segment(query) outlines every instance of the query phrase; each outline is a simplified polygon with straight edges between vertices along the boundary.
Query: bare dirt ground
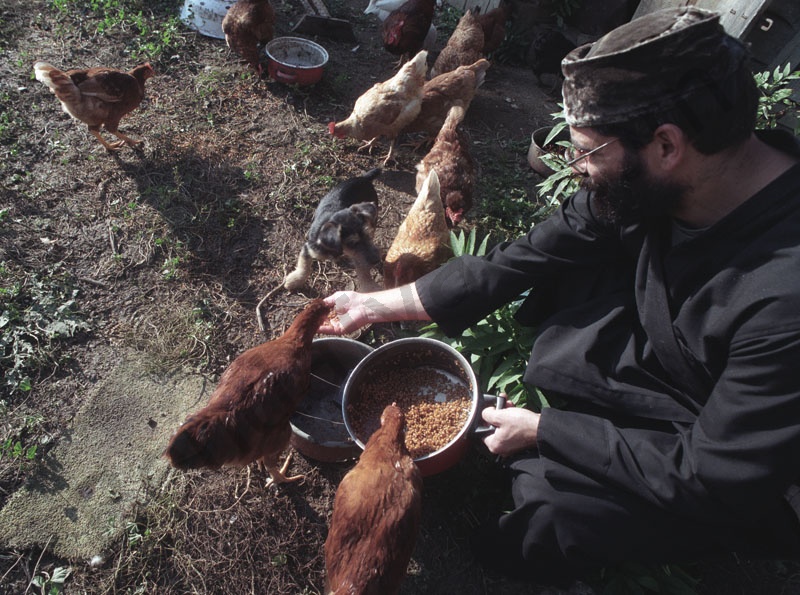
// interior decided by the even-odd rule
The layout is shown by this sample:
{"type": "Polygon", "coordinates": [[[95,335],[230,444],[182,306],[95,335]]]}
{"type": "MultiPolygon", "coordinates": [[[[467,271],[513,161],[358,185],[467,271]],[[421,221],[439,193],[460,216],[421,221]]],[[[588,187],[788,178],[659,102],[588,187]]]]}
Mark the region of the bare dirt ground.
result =
{"type": "MultiPolygon", "coordinates": [[[[265,490],[262,475],[244,470],[171,474],[158,455],[183,412],[197,406],[226,365],[242,351],[281,333],[308,300],[352,285],[352,271],[335,263],[316,265],[307,290],[300,294],[276,293],[263,308],[268,329],[259,331],[254,306],[292,267],[317,201],[333,184],[379,165],[384,145],[373,155],[356,152],[357,142],[332,140],[325,125],[348,115],[356,98],[372,84],[392,76],[395,59],[380,47],[376,18],[361,14],[366,2],[330,2],[333,15],[353,22],[356,44],[319,39],[331,55],[322,80],[311,88],[255,79],[227,50],[224,43],[179,26],[153,59],[143,42],[165,34],[118,24],[101,32],[101,24],[122,5],[132,14],[141,11],[148,23],[165,23],[180,12],[180,1],[82,3],[6,0],[0,7],[0,245],[3,319],[23,294],[31,307],[49,300],[74,301],[69,310],[84,323],[69,340],[39,346],[50,354],[31,370],[32,389],[12,392],[9,374],[1,394],[0,508],[10,509],[16,495],[35,492],[51,505],[39,514],[41,523],[5,533],[0,558],[0,593],[38,592],[31,578],[52,579],[56,568],[70,568],[65,593],[321,593],[323,583],[322,549],[335,488],[351,463],[320,463],[296,454],[291,472],[307,474],[305,482],[265,490]],[[148,82],[143,106],[122,121],[122,130],[146,141],[143,150],[108,154],[85,129],[62,112],[55,98],[31,76],[33,63],[41,59],[63,68],[102,65],[128,69],[149,56],[158,74],[148,82]],[[67,544],[50,522],[54,516],[85,522],[82,545],[67,544]],[[63,470],[70,466],[120,475],[120,483],[80,482],[63,470]],[[118,506],[87,520],[87,502],[99,497],[118,506]],[[11,447],[37,447],[30,461],[11,447]]],[[[529,224],[539,180],[524,160],[532,130],[548,123],[557,106],[524,65],[495,62],[469,110],[466,122],[480,168],[477,202],[464,227],[492,233],[497,242],[529,224]]],[[[402,593],[557,593],[540,586],[521,584],[485,573],[472,557],[467,543],[472,528],[486,511],[507,506],[507,490],[493,462],[476,444],[458,466],[426,481],[423,525],[402,593]]],[[[699,570],[701,593],[787,593],[798,584],[792,566],[731,561],[699,570]]],[[[413,199],[414,167],[423,155],[401,146],[397,161],[376,181],[382,211],[376,241],[385,250],[413,199]]],[[[302,12],[298,2],[275,2],[278,35],[288,34],[302,12]]],[[[389,326],[365,333],[361,340],[374,345],[396,336],[400,329],[389,326]]],[[[573,592],[591,592],[590,586],[577,585],[573,592]]]]}

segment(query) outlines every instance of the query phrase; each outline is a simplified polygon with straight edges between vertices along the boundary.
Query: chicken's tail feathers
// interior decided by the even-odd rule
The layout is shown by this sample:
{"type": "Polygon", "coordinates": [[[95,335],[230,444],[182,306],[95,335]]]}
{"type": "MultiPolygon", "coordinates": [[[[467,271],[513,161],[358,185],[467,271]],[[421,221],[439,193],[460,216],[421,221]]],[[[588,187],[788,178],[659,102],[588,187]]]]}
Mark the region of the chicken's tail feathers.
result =
{"type": "Polygon", "coordinates": [[[425,194],[428,196],[434,195],[438,198],[440,194],[440,183],[438,175],[435,169],[431,168],[423,184],[420,195],[425,194]]]}
{"type": "Polygon", "coordinates": [[[455,130],[460,122],[462,122],[466,114],[466,110],[463,104],[458,103],[451,106],[442,127],[444,129],[451,130],[455,130]]]}
{"type": "Polygon", "coordinates": [[[487,59],[483,58],[470,65],[476,77],[476,83],[475,87],[476,89],[482,85],[485,79],[486,72],[491,64],[487,59]]]}
{"type": "Polygon", "coordinates": [[[36,79],[48,86],[51,91],[57,96],[59,100],[67,102],[79,99],[80,95],[80,91],[69,76],[64,72],[45,62],[37,62],[34,66],[36,79]]]}
{"type": "Polygon", "coordinates": [[[416,72],[417,75],[424,78],[427,71],[427,60],[428,50],[420,50],[413,59],[408,62],[410,69],[416,72]]]}

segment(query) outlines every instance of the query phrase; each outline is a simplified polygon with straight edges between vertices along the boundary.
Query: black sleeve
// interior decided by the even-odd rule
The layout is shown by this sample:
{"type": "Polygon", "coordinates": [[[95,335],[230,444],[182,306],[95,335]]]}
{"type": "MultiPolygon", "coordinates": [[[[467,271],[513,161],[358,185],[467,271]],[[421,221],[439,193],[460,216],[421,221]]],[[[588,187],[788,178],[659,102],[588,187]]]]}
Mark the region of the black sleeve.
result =
{"type": "Polygon", "coordinates": [[[452,260],[440,268],[417,280],[416,287],[425,310],[438,325],[450,336],[456,336],[488,314],[532,287],[535,291],[571,271],[608,265],[619,261],[620,242],[619,235],[611,226],[602,224],[592,215],[587,194],[582,191],[569,199],[548,219],[532,228],[528,234],[514,241],[500,243],[484,257],[464,256],[452,260]]]}

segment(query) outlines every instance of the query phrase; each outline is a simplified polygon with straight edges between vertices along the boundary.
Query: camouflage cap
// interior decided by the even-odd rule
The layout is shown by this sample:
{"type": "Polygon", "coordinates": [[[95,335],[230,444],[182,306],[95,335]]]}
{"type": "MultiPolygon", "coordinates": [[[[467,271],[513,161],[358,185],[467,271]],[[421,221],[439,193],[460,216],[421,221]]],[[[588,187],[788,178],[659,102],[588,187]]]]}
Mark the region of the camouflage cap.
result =
{"type": "Polygon", "coordinates": [[[745,45],[725,32],[716,13],[693,7],[682,7],[656,11],[618,27],[595,42],[583,45],[566,55],[561,64],[564,77],[563,94],[567,123],[573,127],[588,127],[617,123],[674,107],[691,93],[701,88],[710,87],[735,73],[748,55],[745,45]]]}

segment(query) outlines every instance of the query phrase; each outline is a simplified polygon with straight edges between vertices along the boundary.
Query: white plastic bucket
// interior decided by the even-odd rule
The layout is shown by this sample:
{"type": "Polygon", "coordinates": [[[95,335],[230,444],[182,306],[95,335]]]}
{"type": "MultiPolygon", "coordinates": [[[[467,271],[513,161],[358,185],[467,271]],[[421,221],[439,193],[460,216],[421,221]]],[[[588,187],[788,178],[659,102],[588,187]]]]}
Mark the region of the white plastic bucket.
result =
{"type": "Polygon", "coordinates": [[[222,22],[228,10],[235,2],[235,0],[185,0],[180,17],[183,22],[188,26],[207,36],[219,39],[224,39],[224,34],[222,30],[222,22]]]}

